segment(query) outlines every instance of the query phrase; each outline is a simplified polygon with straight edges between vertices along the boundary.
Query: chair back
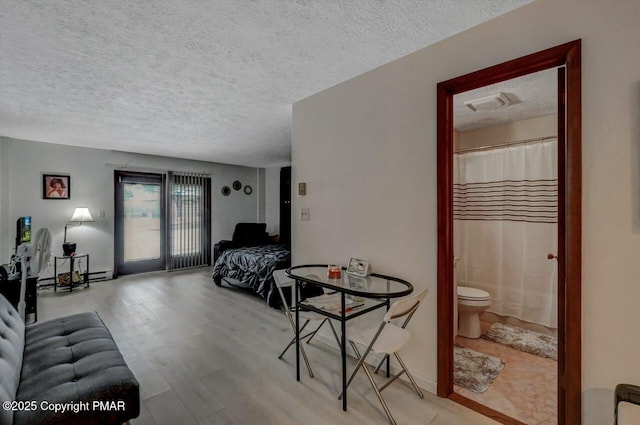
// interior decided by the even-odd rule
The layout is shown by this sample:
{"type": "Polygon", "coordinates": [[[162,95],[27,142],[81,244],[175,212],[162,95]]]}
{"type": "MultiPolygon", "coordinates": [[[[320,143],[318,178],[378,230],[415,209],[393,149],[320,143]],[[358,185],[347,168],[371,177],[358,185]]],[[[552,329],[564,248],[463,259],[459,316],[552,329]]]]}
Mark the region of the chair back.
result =
{"type": "Polygon", "coordinates": [[[393,320],[406,317],[406,319],[402,327],[404,328],[413,314],[417,309],[428,292],[428,288],[424,288],[416,294],[406,298],[393,302],[382,320],[387,323],[393,320]]]}
{"type": "Polygon", "coordinates": [[[266,223],[237,223],[235,227],[232,239],[233,243],[241,247],[249,247],[268,244],[269,240],[268,234],[266,231],[266,223]]]}

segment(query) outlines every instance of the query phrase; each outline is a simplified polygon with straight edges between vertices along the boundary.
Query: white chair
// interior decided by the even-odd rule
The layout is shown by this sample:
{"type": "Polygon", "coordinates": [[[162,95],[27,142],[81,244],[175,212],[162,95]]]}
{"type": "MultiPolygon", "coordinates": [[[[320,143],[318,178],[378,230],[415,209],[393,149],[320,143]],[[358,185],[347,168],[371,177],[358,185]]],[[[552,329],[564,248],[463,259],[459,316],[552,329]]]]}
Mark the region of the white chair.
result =
{"type": "MultiPolygon", "coordinates": [[[[429,290],[425,288],[413,296],[393,302],[379,326],[360,331],[355,327],[349,330],[347,335],[350,343],[357,357],[358,361],[347,383],[347,389],[360,367],[364,370],[391,424],[395,425],[396,423],[388,407],[381,394],[384,389],[404,373],[406,374],[419,397],[423,399],[423,394],[417,385],[413,377],[406,367],[398,352],[406,344],[410,337],[410,332],[405,329],[410,320],[429,290]],[[392,376],[384,385],[378,387],[371,372],[365,363],[365,359],[371,352],[383,354],[383,359],[374,370],[375,374],[389,355],[393,354],[400,365],[402,370],[396,375],[392,376]],[[399,319],[404,319],[400,326],[390,322],[399,319]],[[361,355],[357,344],[367,347],[361,355]]],[[[338,398],[342,398],[342,393],[338,398]]]]}
{"type": "MultiPolygon", "coordinates": [[[[290,306],[284,293],[283,288],[291,288],[291,300],[293,300],[293,291],[295,287],[295,281],[285,275],[285,269],[281,270],[275,270],[273,273],[274,281],[282,301],[285,314],[289,320],[294,336],[278,357],[280,359],[295,342],[296,325],[295,322],[295,306],[290,306]]],[[[301,336],[300,341],[305,340],[309,343],[326,321],[330,326],[339,347],[341,347],[340,340],[330,319],[315,312],[300,310],[299,317],[302,324],[300,331],[301,336]],[[312,331],[303,336],[303,332],[306,327],[311,321],[315,322],[320,321],[320,324],[312,331]]],[[[303,345],[300,345],[300,350],[308,371],[310,377],[314,377],[313,373],[305,351],[303,345]]],[[[312,301],[312,298],[307,299],[312,301]]]]}

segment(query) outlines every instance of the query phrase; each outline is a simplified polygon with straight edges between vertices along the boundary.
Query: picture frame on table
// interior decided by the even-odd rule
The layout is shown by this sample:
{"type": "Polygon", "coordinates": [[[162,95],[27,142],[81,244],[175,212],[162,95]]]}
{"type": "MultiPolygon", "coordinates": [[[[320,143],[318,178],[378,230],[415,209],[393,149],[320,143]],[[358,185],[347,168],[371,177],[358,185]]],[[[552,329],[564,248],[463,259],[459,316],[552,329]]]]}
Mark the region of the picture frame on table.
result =
{"type": "Polygon", "coordinates": [[[42,198],[49,200],[66,200],[70,199],[70,175],[56,174],[43,174],[42,198]]]}
{"type": "Polygon", "coordinates": [[[347,274],[352,276],[365,277],[369,274],[369,259],[364,259],[356,258],[352,257],[349,261],[347,268],[347,274]]]}

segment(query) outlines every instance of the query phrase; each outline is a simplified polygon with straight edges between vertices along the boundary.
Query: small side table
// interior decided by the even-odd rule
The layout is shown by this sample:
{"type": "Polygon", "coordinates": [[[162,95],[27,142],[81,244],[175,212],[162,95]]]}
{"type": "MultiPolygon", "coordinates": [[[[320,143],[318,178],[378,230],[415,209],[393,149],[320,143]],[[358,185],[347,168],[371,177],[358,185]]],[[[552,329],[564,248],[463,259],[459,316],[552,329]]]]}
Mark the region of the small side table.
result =
{"type": "Polygon", "coordinates": [[[69,261],[69,283],[68,287],[70,292],[72,291],[74,287],[79,285],[82,283],[87,287],[89,287],[89,254],[77,254],[70,256],[54,256],[54,292],[57,292],[58,280],[57,265],[59,260],[69,261]],[[86,258],[86,264],[84,272],[80,274],[82,274],[82,282],[73,282],[73,274],[75,267],[75,263],[82,258],[86,258]]]}

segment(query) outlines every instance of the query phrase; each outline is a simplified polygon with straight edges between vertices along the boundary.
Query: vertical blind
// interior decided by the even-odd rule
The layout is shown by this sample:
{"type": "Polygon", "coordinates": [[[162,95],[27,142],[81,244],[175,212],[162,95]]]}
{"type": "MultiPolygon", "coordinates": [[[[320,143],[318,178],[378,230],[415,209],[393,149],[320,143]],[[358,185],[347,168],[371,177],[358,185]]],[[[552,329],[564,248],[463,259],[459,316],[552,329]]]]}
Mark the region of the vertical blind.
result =
{"type": "Polygon", "coordinates": [[[168,172],[167,196],[168,204],[167,212],[168,216],[168,240],[167,247],[168,269],[172,270],[211,265],[210,245],[211,223],[211,180],[208,175],[196,173],[168,172]]]}

